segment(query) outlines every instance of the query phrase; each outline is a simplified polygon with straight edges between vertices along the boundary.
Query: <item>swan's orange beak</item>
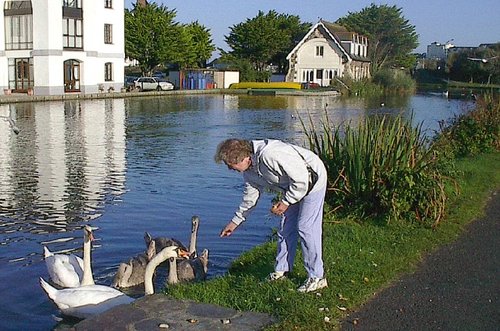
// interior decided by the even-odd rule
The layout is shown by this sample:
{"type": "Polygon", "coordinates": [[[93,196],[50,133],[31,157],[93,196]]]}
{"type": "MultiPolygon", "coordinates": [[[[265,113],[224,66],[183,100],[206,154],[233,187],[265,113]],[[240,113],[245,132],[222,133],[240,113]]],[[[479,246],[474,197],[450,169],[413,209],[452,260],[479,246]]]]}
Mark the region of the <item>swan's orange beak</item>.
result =
{"type": "Polygon", "coordinates": [[[178,256],[182,258],[187,258],[187,260],[190,256],[190,253],[189,252],[179,248],[178,251],[178,256]]]}

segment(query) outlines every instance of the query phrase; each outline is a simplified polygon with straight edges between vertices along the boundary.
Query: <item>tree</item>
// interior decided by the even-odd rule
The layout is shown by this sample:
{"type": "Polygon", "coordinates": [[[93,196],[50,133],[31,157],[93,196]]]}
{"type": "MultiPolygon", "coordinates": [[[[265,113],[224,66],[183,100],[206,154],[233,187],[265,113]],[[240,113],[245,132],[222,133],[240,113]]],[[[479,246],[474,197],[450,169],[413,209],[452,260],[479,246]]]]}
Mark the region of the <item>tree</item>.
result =
{"type": "Polygon", "coordinates": [[[226,42],[232,50],[229,52],[234,58],[248,60],[253,65],[255,70],[262,72],[266,70],[268,65],[274,62],[281,66],[284,66],[285,58],[288,53],[305,34],[311,25],[307,23],[301,23],[298,16],[279,14],[276,11],[272,10],[265,14],[260,10],[257,16],[244,22],[235,25],[230,28],[230,34],[224,38],[226,42]]]}
{"type": "Polygon", "coordinates": [[[399,67],[405,66],[412,62],[411,53],[418,45],[418,35],[415,31],[415,26],[411,25],[402,15],[402,9],[395,6],[381,5],[376,5],[372,3],[370,6],[363,9],[359,12],[349,13],[346,17],[340,18],[336,23],[341,25],[352,31],[355,31],[368,37],[369,41],[369,55],[371,62],[372,75],[382,68],[399,67]]]}
{"type": "Polygon", "coordinates": [[[182,34],[183,27],[174,21],[176,14],[176,10],[168,10],[167,7],[153,3],[143,6],[135,4],[132,10],[125,9],[125,55],[130,58],[138,61],[143,75],[149,75],[156,66],[166,62],[175,63],[181,59],[180,47],[182,43],[178,36],[182,34]]]}
{"type": "Polygon", "coordinates": [[[211,38],[210,30],[196,21],[187,25],[185,28],[190,38],[191,46],[192,44],[191,50],[193,57],[194,61],[188,64],[192,67],[195,66],[201,67],[205,67],[207,61],[212,55],[213,51],[215,51],[215,46],[211,38]]]}
{"type": "Polygon", "coordinates": [[[288,70],[288,60],[286,60],[286,57],[290,52],[302,39],[312,26],[311,23],[307,23],[301,22],[299,17],[294,15],[287,15],[283,14],[278,16],[278,27],[286,33],[287,37],[287,44],[272,57],[272,63],[278,65],[278,71],[285,74],[288,70]]]}
{"type": "Polygon", "coordinates": [[[450,78],[453,80],[490,84],[496,84],[500,83],[500,43],[497,44],[472,50],[467,50],[454,53],[451,54],[448,59],[448,65],[450,69],[450,78]]]}

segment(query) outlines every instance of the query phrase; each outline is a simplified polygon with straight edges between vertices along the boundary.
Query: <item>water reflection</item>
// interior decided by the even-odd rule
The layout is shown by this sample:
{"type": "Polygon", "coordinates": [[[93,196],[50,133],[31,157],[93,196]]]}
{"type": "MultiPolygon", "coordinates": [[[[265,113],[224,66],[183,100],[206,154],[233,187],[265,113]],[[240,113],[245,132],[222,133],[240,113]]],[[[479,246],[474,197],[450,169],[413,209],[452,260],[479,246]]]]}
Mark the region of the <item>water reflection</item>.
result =
{"type": "Polygon", "coordinates": [[[82,103],[78,101],[54,102],[39,104],[31,104],[25,103],[0,106],[0,114],[13,114],[21,131],[20,136],[13,136],[13,132],[4,129],[0,131],[0,176],[1,181],[0,198],[1,234],[16,231],[35,233],[54,232],[71,230],[78,222],[98,217],[103,203],[123,193],[125,186],[125,108],[123,99],[108,99],[82,103]]]}

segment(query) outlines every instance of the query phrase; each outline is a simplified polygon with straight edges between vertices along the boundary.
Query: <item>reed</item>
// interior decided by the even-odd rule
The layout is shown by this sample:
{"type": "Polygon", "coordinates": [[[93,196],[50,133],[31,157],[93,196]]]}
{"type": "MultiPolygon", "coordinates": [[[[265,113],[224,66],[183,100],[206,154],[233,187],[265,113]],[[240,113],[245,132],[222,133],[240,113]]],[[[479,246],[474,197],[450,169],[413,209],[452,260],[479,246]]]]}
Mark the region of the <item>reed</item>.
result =
{"type": "Polygon", "coordinates": [[[387,221],[394,219],[415,219],[435,227],[443,217],[446,199],[444,188],[444,180],[436,154],[429,146],[428,142],[422,132],[421,125],[412,128],[411,121],[399,117],[393,118],[384,116],[367,118],[355,127],[349,123],[332,127],[326,115],[319,128],[315,126],[310,117],[308,125],[301,119],[309,144],[309,148],[318,154],[324,162],[327,168],[329,179],[327,199],[330,204],[347,213],[354,213],[363,216],[380,216],[387,221]]]}

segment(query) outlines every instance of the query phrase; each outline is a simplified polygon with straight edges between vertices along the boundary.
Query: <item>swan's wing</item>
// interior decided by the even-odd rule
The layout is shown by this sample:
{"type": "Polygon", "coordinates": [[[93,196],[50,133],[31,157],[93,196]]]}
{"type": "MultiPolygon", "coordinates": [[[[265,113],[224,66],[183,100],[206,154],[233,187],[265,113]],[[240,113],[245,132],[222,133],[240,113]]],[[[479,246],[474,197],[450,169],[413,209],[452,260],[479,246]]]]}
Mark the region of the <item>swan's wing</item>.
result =
{"type": "MultiPolygon", "coordinates": [[[[122,293],[121,295],[110,297],[102,301],[95,303],[82,304],[78,306],[69,306],[65,309],[60,308],[63,314],[80,318],[85,318],[89,317],[93,315],[99,314],[116,306],[123,304],[128,304],[134,301],[134,299],[127,296],[122,293]]],[[[104,292],[102,291],[97,291],[97,295],[98,296],[104,292]]],[[[89,292],[85,294],[88,296],[92,293],[89,292]]],[[[79,294],[84,292],[85,291],[80,291],[79,294]]],[[[93,299],[97,300],[97,296],[93,299]]],[[[93,293],[95,295],[96,293],[93,293]]]]}
{"type": "Polygon", "coordinates": [[[185,282],[187,281],[191,281],[195,279],[195,273],[192,262],[195,260],[181,260],[177,262],[177,272],[179,281],[185,282]]]}
{"type": "Polygon", "coordinates": [[[123,293],[113,288],[101,285],[91,285],[74,288],[58,290],[52,299],[61,310],[65,310],[82,306],[91,305],[96,305],[113,298],[121,296],[127,297],[123,293]]]}
{"type": "Polygon", "coordinates": [[[76,255],[73,254],[69,256],[69,262],[74,268],[75,270],[79,275],[81,279],[83,276],[83,270],[84,268],[83,259],[76,255]]]}
{"type": "Polygon", "coordinates": [[[50,277],[53,282],[62,287],[75,287],[79,286],[82,278],[83,271],[76,261],[76,257],[63,254],[57,254],[47,257],[45,260],[48,272],[50,277]]]}

